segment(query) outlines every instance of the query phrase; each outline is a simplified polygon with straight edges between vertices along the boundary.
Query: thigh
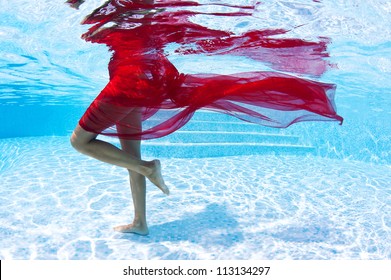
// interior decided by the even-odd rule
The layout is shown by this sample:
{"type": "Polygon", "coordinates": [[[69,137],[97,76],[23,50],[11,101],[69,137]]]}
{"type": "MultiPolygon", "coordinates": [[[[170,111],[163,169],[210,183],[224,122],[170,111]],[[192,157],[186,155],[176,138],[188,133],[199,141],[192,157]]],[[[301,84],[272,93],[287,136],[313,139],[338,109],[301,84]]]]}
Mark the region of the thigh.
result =
{"type": "MultiPolygon", "coordinates": [[[[135,108],[131,111],[122,119],[116,124],[117,131],[119,135],[132,135],[141,133],[142,129],[142,116],[140,108],[135,108]]],[[[122,149],[126,152],[138,158],[141,158],[141,154],[140,150],[141,142],[140,140],[131,140],[123,139],[122,140],[120,136],[120,141],[122,149]]]]}

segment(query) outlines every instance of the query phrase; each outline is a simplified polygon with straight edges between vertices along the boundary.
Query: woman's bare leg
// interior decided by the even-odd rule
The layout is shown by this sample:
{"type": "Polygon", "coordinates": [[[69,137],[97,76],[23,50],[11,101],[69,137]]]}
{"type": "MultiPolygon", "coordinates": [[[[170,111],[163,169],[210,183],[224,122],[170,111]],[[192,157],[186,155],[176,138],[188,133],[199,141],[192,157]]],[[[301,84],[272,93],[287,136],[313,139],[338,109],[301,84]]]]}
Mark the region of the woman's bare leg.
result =
{"type": "Polygon", "coordinates": [[[74,148],[80,152],[87,155],[104,162],[128,169],[145,176],[168,196],[169,192],[168,188],[165,184],[161,172],[160,161],[156,160],[149,161],[145,161],[129,155],[129,154],[113,145],[109,143],[96,139],[97,134],[86,131],[78,124],[71,137],[71,143],[74,148]]]}
{"type": "MultiPolygon", "coordinates": [[[[128,169],[134,210],[134,218],[132,223],[127,225],[122,225],[114,227],[114,230],[125,233],[134,233],[142,235],[147,235],[149,232],[146,219],[146,181],[144,175],[128,169]]],[[[117,125],[117,131],[120,133],[131,133],[141,131],[141,113],[136,109],[127,116],[126,123],[131,124],[132,128],[125,128],[117,125]]],[[[141,149],[140,151],[141,141],[137,140],[128,140],[120,139],[121,146],[122,150],[129,154],[131,156],[140,160],[141,160],[141,149]]]]}

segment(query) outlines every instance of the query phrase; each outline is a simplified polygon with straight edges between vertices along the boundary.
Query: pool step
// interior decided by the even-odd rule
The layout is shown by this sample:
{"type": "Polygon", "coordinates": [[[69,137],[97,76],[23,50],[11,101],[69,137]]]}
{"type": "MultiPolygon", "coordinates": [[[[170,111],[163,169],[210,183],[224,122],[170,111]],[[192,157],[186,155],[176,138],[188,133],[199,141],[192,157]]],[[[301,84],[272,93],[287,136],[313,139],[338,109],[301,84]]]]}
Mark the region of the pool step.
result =
{"type": "MultiPolygon", "coordinates": [[[[220,121],[211,120],[207,121],[201,120],[195,120],[193,119],[181,128],[178,130],[189,131],[213,131],[236,132],[263,132],[277,134],[283,134],[284,132],[283,130],[246,122],[237,120],[235,119],[231,121],[230,120],[220,121]]],[[[149,120],[143,129],[147,129],[154,126],[159,123],[152,121],[154,120],[149,120]]]]}
{"type": "Polygon", "coordinates": [[[288,154],[303,155],[316,152],[313,147],[298,145],[273,144],[259,143],[184,143],[156,143],[145,141],[142,146],[142,155],[149,157],[159,157],[182,158],[207,157],[232,156],[245,155],[268,154],[288,154]]]}
{"type": "Polygon", "coordinates": [[[265,143],[273,144],[271,143],[280,144],[287,144],[294,145],[299,144],[299,137],[290,135],[274,134],[269,133],[249,132],[216,131],[197,131],[179,130],[174,133],[170,135],[160,139],[149,140],[146,142],[153,143],[162,143],[160,144],[169,143],[228,143],[232,142],[239,143],[260,143],[267,144],[265,143]]]}
{"type": "MultiPolygon", "coordinates": [[[[152,140],[142,141],[142,155],[148,157],[157,157],[184,158],[205,157],[234,156],[243,155],[272,154],[293,154],[302,155],[315,153],[315,148],[310,146],[302,145],[299,136],[271,134],[248,132],[233,132],[211,131],[178,131],[170,135],[162,138],[152,140]]],[[[119,143],[115,138],[104,137],[106,140],[119,143]]]]}
{"type": "MultiPolygon", "coordinates": [[[[150,157],[190,158],[199,157],[208,157],[231,156],[263,154],[295,154],[302,155],[315,153],[314,147],[301,144],[300,139],[297,135],[289,135],[287,130],[267,127],[238,120],[237,118],[219,113],[201,111],[196,113],[191,120],[187,124],[177,131],[167,136],[160,138],[142,142],[142,152],[143,156],[150,157]]],[[[150,125],[155,125],[153,119],[148,121],[150,125]]],[[[115,141],[114,139],[106,137],[106,140],[115,141]]]]}

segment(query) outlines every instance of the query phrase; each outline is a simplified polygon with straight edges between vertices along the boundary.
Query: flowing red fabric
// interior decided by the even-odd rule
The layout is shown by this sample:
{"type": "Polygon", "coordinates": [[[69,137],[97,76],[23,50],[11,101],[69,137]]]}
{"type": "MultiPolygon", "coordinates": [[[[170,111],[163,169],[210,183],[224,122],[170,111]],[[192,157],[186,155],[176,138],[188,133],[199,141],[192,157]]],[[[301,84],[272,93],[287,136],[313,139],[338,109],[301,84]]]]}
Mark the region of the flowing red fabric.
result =
{"type": "Polygon", "coordinates": [[[255,6],[239,6],[224,4],[202,4],[191,1],[148,1],[131,1],[111,0],[95,10],[82,23],[93,25],[82,37],[88,41],[107,45],[113,53],[109,65],[110,81],[89,107],[79,123],[86,131],[127,139],[150,139],[165,136],[177,130],[187,123],[198,109],[215,111],[231,115],[243,120],[267,126],[283,128],[300,121],[338,121],[342,123],[342,118],[336,112],[334,101],[335,85],[324,83],[291,75],[296,74],[318,77],[325,72],[330,65],[325,59],[328,55],[327,50],[327,39],[320,39],[316,42],[281,37],[288,30],[252,30],[239,35],[229,31],[212,29],[195,23],[191,20],[195,15],[205,14],[216,17],[216,21],[252,15],[255,6]],[[191,54],[244,56],[254,60],[263,62],[276,71],[258,71],[224,75],[203,73],[197,74],[180,73],[168,58],[164,48],[173,43],[177,46],[176,52],[182,55],[191,54]],[[230,12],[213,12],[223,7],[230,12]],[[142,127],[139,122],[137,118],[141,118],[142,127]]]}

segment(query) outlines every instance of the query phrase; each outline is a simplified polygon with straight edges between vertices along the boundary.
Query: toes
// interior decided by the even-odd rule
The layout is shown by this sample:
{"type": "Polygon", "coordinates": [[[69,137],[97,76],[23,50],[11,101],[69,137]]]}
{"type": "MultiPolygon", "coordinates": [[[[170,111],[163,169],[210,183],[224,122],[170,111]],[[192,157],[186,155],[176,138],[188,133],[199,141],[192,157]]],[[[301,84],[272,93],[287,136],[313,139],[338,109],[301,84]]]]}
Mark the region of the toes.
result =
{"type": "Polygon", "coordinates": [[[155,159],[156,160],[153,160],[155,166],[155,170],[153,178],[150,178],[151,180],[164,194],[169,195],[169,190],[167,186],[165,185],[163,177],[161,173],[161,164],[159,160],[155,159]]]}
{"type": "Polygon", "coordinates": [[[170,192],[167,186],[164,185],[162,189],[163,193],[167,195],[171,194],[170,193],[170,192]]]}

